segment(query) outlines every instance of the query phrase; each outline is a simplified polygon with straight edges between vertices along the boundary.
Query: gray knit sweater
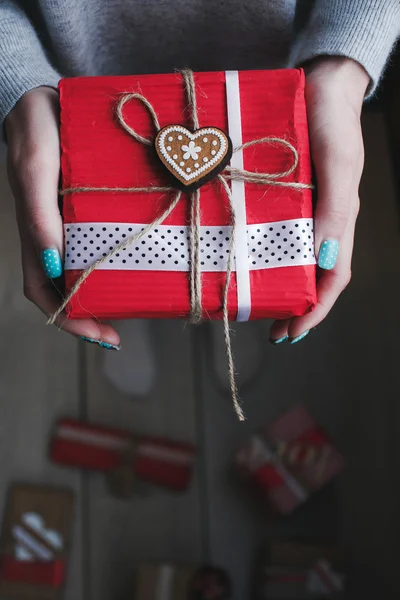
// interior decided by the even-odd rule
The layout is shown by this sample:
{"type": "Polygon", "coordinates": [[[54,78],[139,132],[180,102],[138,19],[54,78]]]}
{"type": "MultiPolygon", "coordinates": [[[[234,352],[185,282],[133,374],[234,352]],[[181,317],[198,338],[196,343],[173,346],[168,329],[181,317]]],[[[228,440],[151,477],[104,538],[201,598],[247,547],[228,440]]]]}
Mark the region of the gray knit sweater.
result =
{"type": "Polygon", "coordinates": [[[344,55],[359,61],[370,75],[374,90],[400,29],[400,0],[0,0],[0,124],[24,92],[41,85],[56,86],[60,76],[167,72],[187,66],[195,70],[274,68],[296,65],[319,55],[344,55]]]}

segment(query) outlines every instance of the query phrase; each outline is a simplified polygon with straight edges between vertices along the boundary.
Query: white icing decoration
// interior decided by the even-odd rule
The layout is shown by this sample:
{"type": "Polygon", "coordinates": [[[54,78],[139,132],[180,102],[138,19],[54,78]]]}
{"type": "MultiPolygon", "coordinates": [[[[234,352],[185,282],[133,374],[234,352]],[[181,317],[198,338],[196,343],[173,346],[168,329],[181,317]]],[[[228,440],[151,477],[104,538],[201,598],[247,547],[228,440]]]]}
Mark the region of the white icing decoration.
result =
{"type": "Polygon", "coordinates": [[[169,136],[168,139],[169,142],[172,142],[173,141],[173,137],[171,136],[169,136]]]}
{"type": "Polygon", "coordinates": [[[201,146],[196,146],[194,141],[190,141],[188,145],[182,145],[181,150],[186,154],[184,154],[182,159],[187,160],[191,157],[194,161],[198,159],[198,154],[201,150],[201,146]]]}
{"type": "Polygon", "coordinates": [[[173,158],[175,161],[178,157],[178,155],[176,154],[175,155],[174,153],[173,158]]]}
{"type": "Polygon", "coordinates": [[[211,154],[213,157],[216,153],[216,151],[214,150],[213,151],[212,149],[211,154]]]}
{"type": "MultiPolygon", "coordinates": [[[[225,136],[217,129],[211,128],[206,128],[194,133],[189,132],[186,128],[178,125],[174,125],[166,128],[159,137],[158,142],[158,147],[163,158],[181,177],[184,181],[190,181],[196,178],[205,171],[210,171],[212,166],[219,161],[226,151],[227,144],[225,136]],[[182,160],[178,165],[172,157],[167,152],[165,145],[165,140],[172,132],[182,132],[189,140],[194,142],[197,138],[206,134],[210,134],[216,136],[218,140],[213,140],[213,145],[217,147],[219,142],[219,148],[211,160],[206,157],[202,158],[205,164],[190,173],[187,173],[179,167],[183,167],[185,163],[182,160]]],[[[183,139],[183,135],[178,135],[178,139],[183,139]]]]}
{"type": "Polygon", "coordinates": [[[204,137],[206,138],[203,138],[203,142],[207,143],[208,142],[208,138],[204,137]]]}
{"type": "Polygon", "coordinates": [[[199,166],[199,163],[195,163],[194,166],[195,168],[199,168],[200,164],[199,166]]]}
{"type": "Polygon", "coordinates": [[[191,168],[187,168],[186,171],[188,173],[192,172],[191,171],[191,168]]]}
{"type": "Polygon", "coordinates": [[[168,150],[169,152],[172,150],[171,146],[168,146],[167,148],[167,152],[168,150]]]}

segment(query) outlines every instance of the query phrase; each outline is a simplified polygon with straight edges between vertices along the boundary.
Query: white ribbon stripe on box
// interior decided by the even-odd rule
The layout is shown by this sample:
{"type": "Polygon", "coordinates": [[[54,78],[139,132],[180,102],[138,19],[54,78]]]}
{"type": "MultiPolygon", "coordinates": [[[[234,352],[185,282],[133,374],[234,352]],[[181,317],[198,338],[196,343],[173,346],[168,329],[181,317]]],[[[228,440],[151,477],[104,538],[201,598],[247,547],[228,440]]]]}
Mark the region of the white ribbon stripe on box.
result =
{"type": "MultiPolygon", "coordinates": [[[[231,180],[232,203],[235,211],[236,225],[236,243],[235,268],[236,272],[238,304],[237,321],[244,322],[249,320],[251,312],[251,291],[250,286],[249,263],[247,259],[247,243],[246,234],[247,224],[246,207],[245,184],[244,180],[231,180]]],[[[234,148],[241,148],[243,143],[242,134],[240,89],[238,71],[226,71],[226,80],[227,111],[229,134],[234,148]]],[[[239,149],[232,154],[230,166],[240,170],[244,169],[243,150],[239,149]]]]}
{"type": "MultiPolygon", "coordinates": [[[[89,431],[71,426],[63,425],[58,429],[56,437],[59,439],[63,439],[92,446],[118,451],[124,451],[129,450],[132,446],[132,440],[109,433],[89,431]]],[[[184,465],[191,465],[194,461],[194,454],[189,452],[156,444],[152,442],[141,441],[137,448],[137,452],[138,456],[184,465]]]]}
{"type": "MultiPolygon", "coordinates": [[[[249,271],[294,266],[302,266],[315,264],[313,229],[313,219],[302,219],[247,225],[247,260],[249,271]]],[[[97,268],[101,270],[177,271],[190,271],[190,234],[189,227],[160,225],[139,241],[108,259],[97,268]]],[[[64,225],[65,235],[65,270],[85,270],[126,238],[141,231],[145,225],[132,223],[76,223],[64,225]]],[[[206,272],[226,272],[231,230],[230,226],[204,226],[200,226],[201,251],[201,271],[206,272]]]]}

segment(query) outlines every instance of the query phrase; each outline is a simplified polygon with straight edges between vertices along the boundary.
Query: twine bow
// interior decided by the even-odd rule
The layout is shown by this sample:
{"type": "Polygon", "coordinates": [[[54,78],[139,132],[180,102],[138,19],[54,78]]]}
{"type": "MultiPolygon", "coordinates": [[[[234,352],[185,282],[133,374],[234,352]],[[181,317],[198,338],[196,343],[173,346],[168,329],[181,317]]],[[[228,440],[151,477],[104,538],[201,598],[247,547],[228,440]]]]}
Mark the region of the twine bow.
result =
{"type": "MultiPolygon", "coordinates": [[[[233,150],[237,152],[258,144],[279,144],[292,152],[293,162],[286,171],[271,173],[260,173],[235,168],[228,166],[218,175],[218,179],[228,198],[231,218],[231,234],[222,303],[224,334],[226,345],[230,385],[234,407],[239,420],[243,421],[245,417],[241,406],[236,381],[228,315],[228,296],[233,267],[236,231],[236,216],[229,180],[238,180],[250,183],[295,189],[312,189],[312,185],[300,182],[290,182],[281,180],[294,172],[298,164],[298,153],[294,146],[285,139],[274,137],[266,137],[250,141],[233,150]]],[[[165,193],[176,191],[166,210],[138,233],[129,237],[83,271],[58,309],[48,320],[47,324],[53,324],[90,274],[103,263],[116,254],[147,235],[166,220],[180,201],[182,192],[172,187],[157,186],[145,187],[85,187],[66,188],[59,193],[63,195],[75,193],[96,192],[165,193]]],[[[191,193],[190,239],[190,322],[199,323],[202,319],[202,289],[200,255],[200,190],[191,193]]],[[[132,100],[137,100],[145,106],[152,119],[156,133],[160,130],[159,120],[152,104],[141,93],[124,93],[116,107],[117,121],[126,132],[139,143],[152,146],[153,140],[139,135],[125,120],[123,114],[123,106],[132,100]]],[[[199,123],[196,92],[193,73],[190,69],[181,70],[191,119],[194,131],[200,128],[199,123]]]]}

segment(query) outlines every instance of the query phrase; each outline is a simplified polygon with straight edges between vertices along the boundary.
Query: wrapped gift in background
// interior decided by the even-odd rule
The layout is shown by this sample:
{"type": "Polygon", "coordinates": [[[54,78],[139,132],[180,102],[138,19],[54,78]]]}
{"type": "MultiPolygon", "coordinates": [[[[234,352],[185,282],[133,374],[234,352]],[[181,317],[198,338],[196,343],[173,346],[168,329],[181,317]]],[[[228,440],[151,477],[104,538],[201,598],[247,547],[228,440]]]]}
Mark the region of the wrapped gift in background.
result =
{"type": "Polygon", "coordinates": [[[224,570],[211,566],[202,567],[191,565],[160,563],[143,563],[137,567],[134,600],[231,600],[231,585],[229,576],[224,570]]]}
{"type": "Polygon", "coordinates": [[[61,419],[56,423],[50,442],[50,457],[54,462],[62,465],[103,472],[108,475],[110,489],[117,495],[123,497],[129,496],[136,479],[177,491],[185,491],[189,486],[196,454],[194,445],[156,437],[136,435],[126,431],[107,427],[101,425],[84,423],[73,419],[61,419]]]}
{"type": "Polygon", "coordinates": [[[344,553],[339,547],[317,544],[289,542],[275,542],[270,546],[262,563],[258,587],[258,600],[299,599],[305,599],[332,597],[338,598],[342,596],[344,589],[344,577],[342,573],[345,562],[344,553]]]}
{"type": "Polygon", "coordinates": [[[259,433],[252,436],[248,442],[236,455],[236,465],[262,492],[264,497],[275,512],[284,515],[289,514],[309,497],[314,492],[320,489],[342,470],[345,460],[329,439],[327,435],[317,424],[305,408],[300,405],[284,414],[259,433]]]}
{"type": "MultiPolygon", "coordinates": [[[[60,84],[63,208],[65,227],[65,278],[67,296],[83,272],[98,259],[107,257],[87,278],[70,300],[66,313],[73,318],[86,318],[90,314],[98,318],[188,317],[190,310],[190,287],[188,282],[191,196],[184,193],[170,215],[142,239],[109,258],[107,253],[157,218],[168,206],[175,191],[138,192],[128,188],[171,187],[171,177],[156,155],[153,147],[137,141],[129,132],[129,127],[148,140],[154,140],[157,132],[146,108],[136,99],[131,99],[123,105],[124,129],[116,117],[115,108],[122,93],[139,92],[154,108],[161,128],[173,124],[192,127],[184,83],[180,73],[166,75],[154,75],[63,79],[60,84]]],[[[232,182],[233,204],[239,202],[241,209],[236,210],[236,257],[228,298],[229,318],[242,320],[270,317],[282,318],[303,314],[312,309],[316,299],[311,187],[311,167],[304,93],[304,74],[301,70],[194,73],[199,127],[215,127],[231,135],[234,146],[267,137],[275,139],[234,152],[231,166],[242,162],[247,171],[273,174],[267,183],[232,182]]],[[[220,272],[226,272],[232,228],[227,194],[219,180],[215,179],[200,188],[201,219],[199,237],[201,265],[201,307],[204,318],[221,318],[224,280],[220,272]]],[[[201,161],[202,144],[210,143],[206,132],[187,145],[189,160],[198,146],[201,161]]]]}
{"type": "Polygon", "coordinates": [[[65,579],[73,515],[74,496],[72,491],[53,487],[26,484],[13,486],[9,495],[3,527],[0,561],[0,597],[40,600],[51,600],[60,598],[65,579]]]}

